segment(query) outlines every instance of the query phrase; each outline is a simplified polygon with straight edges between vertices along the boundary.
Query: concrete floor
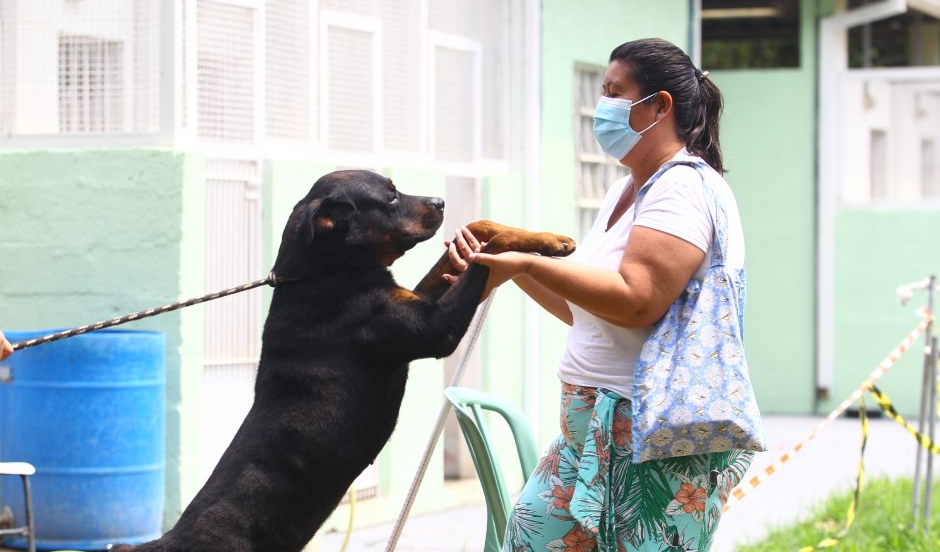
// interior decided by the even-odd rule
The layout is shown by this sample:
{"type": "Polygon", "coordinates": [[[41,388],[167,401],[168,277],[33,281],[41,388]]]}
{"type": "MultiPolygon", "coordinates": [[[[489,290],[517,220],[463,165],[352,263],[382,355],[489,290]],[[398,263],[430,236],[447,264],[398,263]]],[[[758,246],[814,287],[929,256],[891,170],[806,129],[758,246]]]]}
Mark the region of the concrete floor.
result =
{"type": "MultiPolygon", "coordinates": [[[[854,488],[861,440],[860,422],[856,419],[841,418],[836,420],[772,476],[731,508],[722,519],[711,552],[732,552],[737,544],[760,540],[772,527],[796,521],[807,514],[810,507],[837,490],[854,488]]],[[[407,521],[396,550],[412,552],[482,552],[485,533],[486,514],[484,506],[476,505],[433,514],[414,516],[407,521]]],[[[867,476],[911,476],[914,470],[916,443],[904,429],[890,419],[870,420],[870,430],[865,462],[867,476]]],[[[747,479],[758,473],[811,433],[822,420],[818,417],[790,417],[770,416],[764,418],[771,450],[758,455],[748,474],[747,479]]],[[[352,552],[383,552],[395,525],[388,523],[354,530],[346,550],[352,552]]],[[[323,552],[339,552],[346,533],[339,531],[318,536],[318,546],[307,549],[323,552]]],[[[868,504],[876,504],[870,497],[864,497],[868,504]]]]}
{"type": "MultiPolygon", "coordinates": [[[[835,421],[769,479],[731,508],[723,518],[712,552],[732,552],[737,544],[759,540],[773,527],[796,521],[807,514],[809,508],[835,491],[854,487],[860,444],[860,425],[857,419],[841,418],[835,421]]],[[[405,525],[396,550],[411,552],[482,552],[487,512],[482,505],[482,494],[475,479],[456,483],[448,489],[458,497],[450,502],[461,505],[443,512],[411,516],[405,525]]],[[[888,419],[871,420],[868,448],[865,460],[868,476],[911,476],[914,470],[916,443],[904,429],[888,419]]],[[[758,473],[811,433],[822,420],[818,417],[767,416],[764,420],[771,450],[757,456],[748,477],[758,473]]],[[[347,552],[384,552],[394,527],[393,521],[355,529],[346,548],[347,552]]],[[[304,552],[332,552],[340,550],[346,535],[345,531],[335,531],[317,536],[304,552]]],[[[876,504],[870,497],[866,497],[864,504],[876,504]]],[[[369,501],[363,501],[361,508],[370,508],[369,501]]]]}

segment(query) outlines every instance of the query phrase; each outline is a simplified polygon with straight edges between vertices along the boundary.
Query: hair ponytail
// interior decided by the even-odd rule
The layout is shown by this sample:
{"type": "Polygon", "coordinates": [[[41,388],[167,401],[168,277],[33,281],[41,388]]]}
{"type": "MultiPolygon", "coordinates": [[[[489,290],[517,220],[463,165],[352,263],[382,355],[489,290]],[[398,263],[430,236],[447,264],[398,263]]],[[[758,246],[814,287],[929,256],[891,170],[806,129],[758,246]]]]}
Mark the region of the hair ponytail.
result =
{"type": "Polygon", "coordinates": [[[703,76],[698,82],[701,99],[694,108],[696,112],[693,117],[694,125],[689,131],[686,140],[687,150],[701,157],[720,174],[724,174],[723,159],[719,141],[719,123],[723,108],[723,99],[719,89],[707,76],[703,76]]]}
{"type": "Polygon", "coordinates": [[[720,174],[725,173],[719,139],[719,122],[723,107],[722,95],[718,87],[703,73],[696,68],[689,57],[675,45],[662,39],[650,38],[625,43],[612,50],[609,61],[619,61],[630,66],[633,71],[633,76],[641,88],[642,97],[658,91],[667,91],[673,98],[673,102],[677,131],[689,152],[700,157],[720,174]]]}

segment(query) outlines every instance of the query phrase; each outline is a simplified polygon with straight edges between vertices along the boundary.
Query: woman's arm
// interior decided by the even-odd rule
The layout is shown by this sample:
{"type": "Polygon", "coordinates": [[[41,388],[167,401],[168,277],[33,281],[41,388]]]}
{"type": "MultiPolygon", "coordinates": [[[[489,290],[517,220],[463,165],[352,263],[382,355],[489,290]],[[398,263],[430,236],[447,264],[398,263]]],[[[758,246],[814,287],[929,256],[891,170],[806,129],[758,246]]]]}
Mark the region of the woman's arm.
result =
{"type": "Polygon", "coordinates": [[[525,293],[540,305],[545,310],[569,326],[573,324],[573,316],[569,306],[564,298],[546,288],[533,278],[527,275],[520,275],[513,278],[513,282],[525,293]]]}
{"type": "Polygon", "coordinates": [[[623,327],[641,327],[651,325],[660,319],[682,292],[703,261],[705,253],[693,244],[667,233],[636,225],[631,231],[618,272],[576,264],[559,259],[512,252],[495,255],[471,253],[470,260],[490,267],[490,279],[487,286],[494,287],[506,281],[523,275],[532,279],[546,291],[571,302],[612,324],[623,327]]]}

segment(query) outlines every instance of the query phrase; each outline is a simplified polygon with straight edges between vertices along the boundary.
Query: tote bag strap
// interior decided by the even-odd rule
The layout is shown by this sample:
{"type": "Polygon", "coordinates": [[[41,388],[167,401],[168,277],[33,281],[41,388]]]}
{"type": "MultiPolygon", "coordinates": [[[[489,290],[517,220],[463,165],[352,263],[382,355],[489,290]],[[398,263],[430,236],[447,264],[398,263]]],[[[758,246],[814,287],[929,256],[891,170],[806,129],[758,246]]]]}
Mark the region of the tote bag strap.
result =
{"type": "Polygon", "coordinates": [[[639,212],[641,203],[649,189],[666,171],[678,165],[691,166],[701,175],[703,184],[703,190],[715,230],[713,236],[711,247],[711,268],[724,265],[728,249],[728,240],[727,217],[725,206],[720,195],[716,190],[711,178],[713,174],[717,175],[712,168],[702,161],[682,160],[676,160],[665,163],[639,190],[635,201],[634,220],[639,212]]]}

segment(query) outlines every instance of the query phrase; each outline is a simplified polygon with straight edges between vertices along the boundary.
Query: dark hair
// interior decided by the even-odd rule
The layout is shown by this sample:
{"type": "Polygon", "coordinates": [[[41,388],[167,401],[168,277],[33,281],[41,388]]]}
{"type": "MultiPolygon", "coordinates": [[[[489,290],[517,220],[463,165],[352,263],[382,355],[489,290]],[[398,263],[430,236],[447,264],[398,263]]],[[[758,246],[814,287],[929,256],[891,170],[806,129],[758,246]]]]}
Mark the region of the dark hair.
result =
{"type": "Polygon", "coordinates": [[[626,65],[632,72],[633,77],[641,88],[641,98],[659,91],[667,91],[672,96],[677,130],[690,153],[701,157],[720,174],[725,173],[719,141],[719,121],[723,106],[722,95],[717,86],[693,64],[690,58],[679,48],[666,40],[655,38],[646,38],[623,43],[611,52],[609,62],[618,61],[626,65]]]}

